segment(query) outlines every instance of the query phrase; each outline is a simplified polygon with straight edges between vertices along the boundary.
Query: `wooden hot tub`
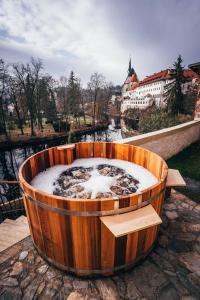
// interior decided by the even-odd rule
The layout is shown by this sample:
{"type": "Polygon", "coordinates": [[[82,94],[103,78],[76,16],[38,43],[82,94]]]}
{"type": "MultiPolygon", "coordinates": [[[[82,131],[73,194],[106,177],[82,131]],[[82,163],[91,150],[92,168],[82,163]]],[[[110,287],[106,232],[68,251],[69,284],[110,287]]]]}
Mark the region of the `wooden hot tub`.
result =
{"type": "Polygon", "coordinates": [[[80,143],[47,149],[29,157],[21,166],[19,172],[20,185],[24,192],[24,202],[28,219],[33,242],[40,255],[59,268],[81,276],[96,275],[111,275],[118,271],[130,268],[139,260],[145,257],[152,248],[157,237],[159,226],[161,222],[160,216],[164,197],[168,169],[164,160],[154,153],[139,147],[123,144],[96,142],[94,143],[80,143]],[[40,172],[52,166],[59,164],[71,164],[75,158],[89,158],[91,157],[114,158],[133,162],[146,168],[158,179],[158,183],[142,192],[120,197],[116,199],[70,199],[45,193],[36,189],[30,185],[31,180],[40,172]]]}

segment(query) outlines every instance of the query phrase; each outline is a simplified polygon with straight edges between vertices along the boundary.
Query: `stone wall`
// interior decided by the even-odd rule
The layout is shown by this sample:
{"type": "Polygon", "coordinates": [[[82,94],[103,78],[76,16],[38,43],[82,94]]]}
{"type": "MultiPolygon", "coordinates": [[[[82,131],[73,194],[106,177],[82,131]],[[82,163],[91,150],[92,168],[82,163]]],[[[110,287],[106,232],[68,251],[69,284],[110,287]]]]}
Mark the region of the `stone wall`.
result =
{"type": "Polygon", "coordinates": [[[179,125],[164,129],[128,138],[117,141],[115,142],[121,143],[130,144],[143,147],[147,149],[151,150],[159,155],[165,159],[167,159],[178,153],[192,143],[200,139],[200,119],[192,121],[179,125]]]}

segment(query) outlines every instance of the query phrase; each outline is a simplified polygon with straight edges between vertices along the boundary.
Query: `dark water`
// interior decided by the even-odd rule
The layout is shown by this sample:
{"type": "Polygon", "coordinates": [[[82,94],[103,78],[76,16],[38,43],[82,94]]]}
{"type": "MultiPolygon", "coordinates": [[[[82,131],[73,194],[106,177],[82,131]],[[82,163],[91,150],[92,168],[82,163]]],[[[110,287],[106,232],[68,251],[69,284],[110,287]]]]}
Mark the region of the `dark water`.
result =
{"type": "MultiPolygon", "coordinates": [[[[10,181],[18,179],[18,172],[19,168],[23,161],[31,155],[46,148],[63,144],[67,144],[67,138],[63,138],[62,140],[56,141],[46,142],[32,146],[27,146],[4,151],[2,149],[0,152],[0,180],[8,180],[10,181]]],[[[107,130],[102,131],[98,131],[94,133],[90,134],[82,135],[76,138],[76,141],[112,141],[122,139],[122,131],[120,127],[120,119],[111,119],[111,124],[109,125],[107,130]]],[[[4,185],[4,187],[0,185],[0,197],[3,195],[7,197],[13,191],[18,187],[4,185]],[[5,194],[3,190],[5,191],[5,187],[8,190],[5,194]]],[[[17,192],[18,194],[18,189],[17,192]]]]}

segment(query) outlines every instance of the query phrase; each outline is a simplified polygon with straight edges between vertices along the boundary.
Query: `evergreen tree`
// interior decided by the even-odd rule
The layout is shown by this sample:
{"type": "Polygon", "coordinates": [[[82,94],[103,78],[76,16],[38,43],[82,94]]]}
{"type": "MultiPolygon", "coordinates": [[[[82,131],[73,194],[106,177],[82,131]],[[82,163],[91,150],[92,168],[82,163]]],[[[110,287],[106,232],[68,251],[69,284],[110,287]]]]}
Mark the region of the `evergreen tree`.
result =
{"type": "Polygon", "coordinates": [[[182,92],[181,86],[184,80],[183,73],[183,68],[182,63],[183,61],[181,55],[179,55],[177,59],[173,65],[174,67],[174,81],[166,85],[164,94],[165,96],[165,100],[167,104],[167,108],[169,113],[176,114],[183,113],[184,111],[183,103],[184,97],[183,93],[182,92]]]}
{"type": "Polygon", "coordinates": [[[183,113],[183,94],[181,89],[181,85],[183,82],[183,70],[182,63],[183,61],[181,55],[179,55],[176,62],[175,62],[173,66],[175,67],[175,112],[178,113],[183,113]]]}
{"type": "Polygon", "coordinates": [[[80,99],[81,95],[80,90],[80,82],[78,78],[76,77],[75,76],[73,71],[71,71],[70,76],[68,80],[67,95],[69,109],[69,113],[75,117],[76,118],[76,122],[77,124],[79,120],[80,106],[80,99]],[[78,117],[78,121],[77,119],[78,117]]]}

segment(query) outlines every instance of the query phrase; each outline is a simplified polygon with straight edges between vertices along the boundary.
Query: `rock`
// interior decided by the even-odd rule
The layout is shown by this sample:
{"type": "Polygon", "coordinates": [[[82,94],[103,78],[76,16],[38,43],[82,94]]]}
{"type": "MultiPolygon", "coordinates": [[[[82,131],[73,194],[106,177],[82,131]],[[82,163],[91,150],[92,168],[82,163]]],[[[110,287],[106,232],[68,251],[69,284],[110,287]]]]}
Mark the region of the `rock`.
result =
{"type": "Polygon", "coordinates": [[[200,287],[200,270],[193,273],[189,273],[191,274],[187,275],[191,278],[194,283],[200,287]]]}
{"type": "Polygon", "coordinates": [[[192,247],[188,241],[180,240],[173,238],[175,239],[172,239],[170,243],[169,248],[174,251],[179,253],[184,252],[190,251],[192,247]]]}
{"type": "Polygon", "coordinates": [[[168,281],[166,276],[162,270],[162,266],[161,269],[147,259],[136,267],[133,270],[131,274],[134,279],[134,281],[135,285],[141,294],[148,299],[155,299],[155,294],[159,287],[162,286],[166,285],[168,281]]]}
{"type": "Polygon", "coordinates": [[[44,262],[43,258],[39,256],[37,256],[35,262],[37,264],[44,262]]]}
{"type": "Polygon", "coordinates": [[[48,270],[45,275],[45,276],[48,281],[55,277],[56,277],[56,272],[55,274],[54,270],[48,270]]]}
{"type": "Polygon", "coordinates": [[[46,265],[42,265],[42,266],[37,269],[37,270],[39,274],[43,274],[46,273],[47,269],[48,271],[48,266],[46,265]]]}
{"type": "Polygon", "coordinates": [[[115,276],[111,278],[113,279],[113,280],[116,285],[120,298],[121,299],[123,299],[125,294],[126,294],[127,288],[127,284],[125,282],[124,278],[122,278],[118,276],[115,276]]]}
{"type": "Polygon", "coordinates": [[[75,290],[80,290],[89,288],[88,287],[88,281],[86,280],[81,280],[75,279],[73,282],[73,286],[75,290]]]}
{"type": "Polygon", "coordinates": [[[156,299],[165,300],[177,300],[179,299],[179,295],[178,295],[176,290],[172,284],[170,283],[169,283],[160,290],[157,297],[156,298],[156,299]]]}
{"type": "Polygon", "coordinates": [[[188,232],[198,232],[196,233],[200,232],[200,224],[188,224],[187,228],[186,228],[188,232]]]}
{"type": "Polygon", "coordinates": [[[173,203],[168,203],[164,204],[164,207],[162,207],[166,210],[170,210],[168,211],[175,210],[176,209],[176,205],[173,203]]]}
{"type": "Polygon", "coordinates": [[[46,300],[46,299],[50,300],[50,299],[54,300],[54,299],[58,300],[59,298],[56,297],[56,294],[60,291],[50,288],[47,286],[43,292],[40,298],[38,299],[42,298],[40,299],[46,300]]]}
{"type": "Polygon", "coordinates": [[[192,289],[194,289],[196,293],[196,294],[200,295],[200,271],[199,271],[192,273],[188,274],[188,279],[192,286],[192,289]]]}
{"type": "Polygon", "coordinates": [[[27,275],[23,281],[21,281],[21,287],[22,289],[26,288],[35,277],[37,275],[33,272],[31,272],[28,276],[27,275]]]}
{"type": "Polygon", "coordinates": [[[68,191],[74,193],[78,193],[83,191],[85,189],[80,185],[75,185],[71,187],[68,191]]]}
{"type": "Polygon", "coordinates": [[[18,282],[16,278],[8,277],[6,278],[0,282],[0,285],[5,286],[14,287],[18,285],[18,282]]]}
{"type": "Polygon", "coordinates": [[[200,213],[200,205],[198,205],[193,209],[198,213],[200,213]]]}
{"type": "Polygon", "coordinates": [[[33,299],[36,293],[41,280],[41,279],[42,278],[38,277],[36,278],[26,287],[24,295],[23,300],[28,300],[33,299]]]}
{"type": "Polygon", "coordinates": [[[97,199],[102,198],[107,198],[112,197],[112,193],[106,192],[108,193],[104,193],[98,192],[96,195],[96,197],[97,199]]]}
{"type": "Polygon", "coordinates": [[[51,289],[51,287],[56,290],[57,290],[61,287],[62,283],[62,282],[59,278],[55,278],[57,279],[53,279],[51,282],[50,281],[48,285],[51,289]]]}
{"type": "Polygon", "coordinates": [[[83,192],[79,194],[78,193],[78,198],[86,199],[90,199],[92,194],[91,192],[86,193],[88,192],[83,192]]]}
{"type": "Polygon", "coordinates": [[[188,204],[184,202],[182,204],[181,202],[181,207],[187,209],[189,209],[189,204],[188,204]]]}
{"type": "Polygon", "coordinates": [[[31,264],[33,264],[35,260],[35,258],[33,252],[32,252],[30,253],[29,253],[27,257],[27,261],[31,264]]]}
{"type": "Polygon", "coordinates": [[[19,260],[22,261],[28,256],[28,251],[24,251],[22,252],[21,252],[19,256],[19,260]]]}
{"type": "Polygon", "coordinates": [[[164,270],[164,273],[171,277],[176,277],[176,273],[168,270],[164,270]]]}
{"type": "Polygon", "coordinates": [[[115,285],[111,279],[106,279],[102,280],[98,279],[100,280],[96,280],[96,285],[99,291],[102,298],[102,299],[107,300],[118,300],[119,298],[119,296],[115,285]]]}
{"type": "Polygon", "coordinates": [[[168,246],[169,242],[169,240],[167,236],[166,235],[162,235],[160,236],[158,241],[160,245],[164,248],[166,248],[168,246]]]}
{"type": "Polygon", "coordinates": [[[167,217],[166,217],[164,214],[162,218],[162,222],[161,226],[166,229],[167,229],[168,225],[169,225],[169,221],[167,217]]]}
{"type": "Polygon", "coordinates": [[[174,220],[179,217],[178,216],[178,215],[176,211],[166,211],[166,213],[165,213],[168,218],[168,219],[173,220],[174,220]]]}
{"type": "Polygon", "coordinates": [[[184,254],[179,257],[179,261],[181,265],[185,267],[185,268],[191,272],[196,272],[200,270],[200,254],[199,254],[196,252],[189,252],[185,254],[184,254]]]}
{"type": "Polygon", "coordinates": [[[37,295],[40,295],[41,294],[45,287],[45,282],[41,282],[37,290],[37,295]]]}
{"type": "Polygon", "coordinates": [[[193,246],[193,250],[199,253],[200,255],[200,242],[197,241],[193,246]]]}
{"type": "Polygon", "coordinates": [[[104,176],[107,176],[109,174],[110,170],[110,168],[109,167],[105,167],[105,168],[99,170],[99,173],[104,176]]]}
{"type": "Polygon", "coordinates": [[[124,194],[123,193],[123,191],[122,187],[118,186],[113,186],[115,185],[111,186],[110,190],[115,194],[120,195],[124,194]]]}
{"type": "Polygon", "coordinates": [[[74,177],[80,179],[84,179],[85,181],[89,179],[90,175],[88,173],[82,172],[78,170],[77,171],[73,171],[72,173],[74,177]]]}
{"type": "Polygon", "coordinates": [[[155,264],[159,267],[160,267],[164,270],[169,270],[167,271],[175,272],[175,270],[171,263],[166,259],[160,256],[154,252],[152,252],[150,256],[150,257],[155,264]]]}
{"type": "Polygon", "coordinates": [[[192,242],[196,240],[196,235],[186,232],[181,233],[179,232],[177,236],[177,239],[186,241],[187,242],[192,242]]]}
{"type": "Polygon", "coordinates": [[[197,300],[197,298],[192,296],[185,296],[181,297],[181,300],[197,300]]]}
{"type": "Polygon", "coordinates": [[[134,280],[132,278],[128,278],[130,279],[126,281],[127,283],[127,295],[128,299],[135,300],[140,299],[141,297],[141,295],[139,291],[136,287],[134,283],[134,280]]]}
{"type": "Polygon", "coordinates": [[[1,291],[0,292],[0,299],[3,300],[21,300],[22,298],[22,291],[18,287],[16,288],[5,288],[1,291]]]}
{"type": "Polygon", "coordinates": [[[13,267],[12,272],[11,270],[10,276],[17,276],[22,273],[23,269],[23,264],[20,262],[16,262],[13,267]]]}
{"type": "Polygon", "coordinates": [[[71,290],[73,289],[72,286],[72,284],[69,280],[65,280],[63,279],[64,282],[63,287],[64,294],[68,294],[73,291],[71,290]]]}
{"type": "Polygon", "coordinates": [[[71,293],[70,294],[67,298],[67,300],[87,300],[92,299],[87,296],[84,296],[77,292],[73,292],[71,293]]]}

